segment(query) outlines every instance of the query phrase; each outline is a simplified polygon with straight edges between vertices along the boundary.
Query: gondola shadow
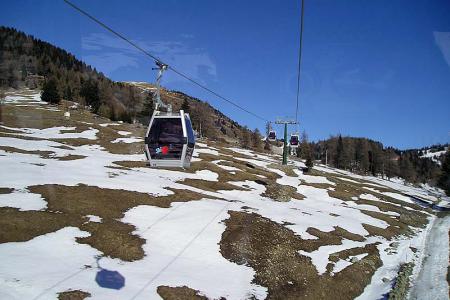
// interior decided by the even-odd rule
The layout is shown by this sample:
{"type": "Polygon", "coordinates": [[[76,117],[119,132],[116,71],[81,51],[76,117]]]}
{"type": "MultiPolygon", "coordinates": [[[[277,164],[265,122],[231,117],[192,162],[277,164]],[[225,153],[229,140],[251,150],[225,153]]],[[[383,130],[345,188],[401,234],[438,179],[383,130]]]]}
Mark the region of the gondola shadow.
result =
{"type": "Polygon", "coordinates": [[[118,290],[124,287],[125,285],[125,277],[118,272],[119,271],[114,271],[106,269],[100,267],[99,262],[100,256],[99,256],[97,257],[96,258],[96,262],[98,270],[99,270],[96,275],[95,280],[98,285],[103,288],[113,289],[118,290]]]}

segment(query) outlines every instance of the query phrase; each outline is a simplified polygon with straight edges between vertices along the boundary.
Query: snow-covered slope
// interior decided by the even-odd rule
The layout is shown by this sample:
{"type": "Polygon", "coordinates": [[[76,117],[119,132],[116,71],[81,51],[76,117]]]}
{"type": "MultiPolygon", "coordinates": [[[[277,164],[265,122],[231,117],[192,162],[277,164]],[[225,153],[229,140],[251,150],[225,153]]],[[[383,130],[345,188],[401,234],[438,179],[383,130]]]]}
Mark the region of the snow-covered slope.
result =
{"type": "Polygon", "coordinates": [[[405,194],[430,197],[427,190],[368,176],[360,176],[319,165],[309,174],[302,174],[302,161],[292,161],[288,167],[279,166],[280,157],[205,141],[197,143],[191,170],[153,169],[146,167],[142,150],[143,128],[103,120],[86,112],[72,112],[70,121],[65,119],[60,109],[40,102],[34,91],[25,91],[8,96],[0,131],[0,299],[55,299],[58,295],[89,294],[96,299],[176,299],[184,293],[200,298],[220,299],[281,298],[285,299],[328,298],[340,294],[342,299],[377,299],[390,290],[401,263],[413,261],[419,265],[429,224],[436,216],[417,205],[405,194]],[[105,269],[113,275],[103,280],[99,277],[105,269]]]}
{"type": "Polygon", "coordinates": [[[445,154],[448,149],[448,147],[445,147],[444,150],[432,152],[430,149],[424,151],[426,152],[422,154],[424,155],[419,156],[422,158],[430,158],[439,165],[441,165],[441,161],[438,159],[445,154]]]}

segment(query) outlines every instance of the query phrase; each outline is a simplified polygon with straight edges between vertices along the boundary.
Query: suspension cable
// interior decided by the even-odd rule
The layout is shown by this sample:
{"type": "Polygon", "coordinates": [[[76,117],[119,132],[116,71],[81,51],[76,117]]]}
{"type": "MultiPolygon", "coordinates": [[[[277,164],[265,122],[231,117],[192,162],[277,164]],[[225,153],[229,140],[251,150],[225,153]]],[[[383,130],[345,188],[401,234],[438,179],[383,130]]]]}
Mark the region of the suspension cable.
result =
{"type": "Polygon", "coordinates": [[[298,58],[298,71],[297,84],[296,105],[296,112],[295,121],[298,122],[299,99],[300,89],[301,66],[302,50],[303,30],[304,10],[304,0],[301,0],[301,8],[300,29],[299,49],[298,58]]]}
{"type": "MultiPolygon", "coordinates": [[[[140,51],[154,60],[161,63],[166,64],[159,58],[130,40],[107,25],[93,16],[74,4],[68,0],[62,0],[70,6],[96,23],[105,29],[118,37],[131,45],[140,51]]],[[[168,68],[178,75],[182,77],[201,88],[241,110],[261,120],[266,121],[270,121],[265,118],[258,115],[241,106],[229,99],[212,90],[201,83],[169,65],[168,68]]]]}

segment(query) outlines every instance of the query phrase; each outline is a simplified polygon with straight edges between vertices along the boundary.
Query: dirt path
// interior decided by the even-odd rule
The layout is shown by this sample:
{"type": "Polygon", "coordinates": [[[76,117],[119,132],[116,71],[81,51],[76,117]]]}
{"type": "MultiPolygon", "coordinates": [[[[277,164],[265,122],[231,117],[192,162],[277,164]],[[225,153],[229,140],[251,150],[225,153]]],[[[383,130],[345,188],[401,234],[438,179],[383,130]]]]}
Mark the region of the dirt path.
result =
{"type": "Polygon", "coordinates": [[[421,269],[419,273],[416,281],[410,293],[410,299],[414,300],[417,299],[423,300],[430,299],[449,299],[449,287],[446,279],[448,263],[449,263],[449,238],[448,234],[450,226],[450,216],[436,219],[434,224],[427,238],[425,249],[424,258],[421,269]]]}

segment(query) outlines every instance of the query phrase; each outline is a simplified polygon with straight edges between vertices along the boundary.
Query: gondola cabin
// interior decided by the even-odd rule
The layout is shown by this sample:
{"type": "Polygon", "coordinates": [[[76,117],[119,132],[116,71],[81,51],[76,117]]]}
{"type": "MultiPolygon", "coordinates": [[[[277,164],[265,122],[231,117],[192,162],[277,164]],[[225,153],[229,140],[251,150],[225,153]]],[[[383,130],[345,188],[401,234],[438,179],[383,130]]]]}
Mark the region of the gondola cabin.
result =
{"type": "Polygon", "coordinates": [[[186,168],[190,167],[190,163],[195,145],[195,138],[194,133],[189,115],[182,110],[177,113],[169,113],[158,111],[154,112],[150,121],[145,140],[145,151],[150,167],[179,167],[186,168]]]}
{"type": "Polygon", "coordinates": [[[276,132],[274,131],[269,131],[269,133],[267,139],[270,141],[275,141],[276,139],[276,132]]]}
{"type": "Polygon", "coordinates": [[[297,148],[299,145],[299,136],[297,135],[291,135],[290,140],[290,146],[293,148],[297,148]]]}

